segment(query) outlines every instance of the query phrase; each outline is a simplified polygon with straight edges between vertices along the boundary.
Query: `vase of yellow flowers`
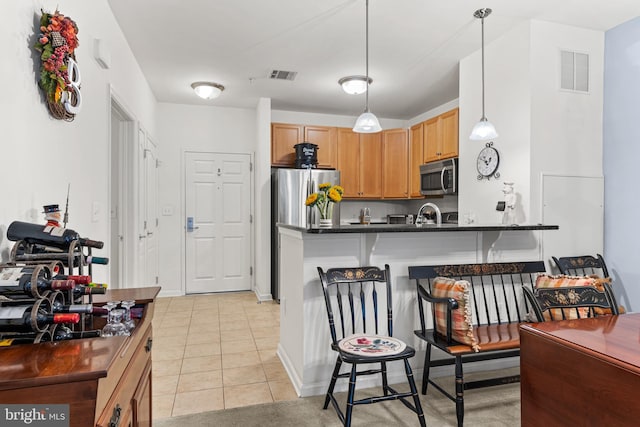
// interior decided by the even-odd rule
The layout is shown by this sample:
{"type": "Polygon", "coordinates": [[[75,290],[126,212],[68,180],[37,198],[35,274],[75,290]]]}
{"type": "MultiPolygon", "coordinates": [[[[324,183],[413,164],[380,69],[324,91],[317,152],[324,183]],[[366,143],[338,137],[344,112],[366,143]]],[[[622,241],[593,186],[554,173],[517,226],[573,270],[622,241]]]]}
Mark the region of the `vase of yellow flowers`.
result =
{"type": "Polygon", "coordinates": [[[318,192],[313,193],[308,196],[305,202],[305,206],[313,207],[315,206],[318,210],[320,215],[320,219],[319,223],[320,227],[331,227],[332,223],[332,219],[333,205],[338,203],[342,200],[342,196],[344,191],[342,187],[338,185],[333,185],[330,183],[321,183],[318,192]]]}

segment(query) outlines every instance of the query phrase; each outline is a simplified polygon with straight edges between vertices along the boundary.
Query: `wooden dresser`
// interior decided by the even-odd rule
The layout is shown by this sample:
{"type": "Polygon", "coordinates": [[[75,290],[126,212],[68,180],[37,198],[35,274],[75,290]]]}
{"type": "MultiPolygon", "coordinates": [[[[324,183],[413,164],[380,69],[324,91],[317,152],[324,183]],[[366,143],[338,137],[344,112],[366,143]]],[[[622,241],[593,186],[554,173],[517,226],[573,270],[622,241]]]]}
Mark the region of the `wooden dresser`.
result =
{"type": "Polygon", "coordinates": [[[538,426],[542,427],[563,426],[626,426],[637,425],[640,418],[640,408],[637,404],[637,395],[640,388],[640,313],[520,325],[521,354],[520,359],[521,381],[521,423],[523,427],[538,426]]]}
{"type": "MultiPolygon", "coordinates": [[[[151,426],[151,366],[152,322],[155,299],[161,287],[108,290],[105,295],[94,295],[94,304],[99,305],[107,301],[135,300],[137,304],[143,307],[143,313],[130,337],[92,338],[0,348],[0,401],[4,404],[70,404],[70,426],[84,427],[91,426],[108,427],[151,426]]],[[[94,329],[101,329],[105,321],[99,318],[94,321],[94,329]]]]}

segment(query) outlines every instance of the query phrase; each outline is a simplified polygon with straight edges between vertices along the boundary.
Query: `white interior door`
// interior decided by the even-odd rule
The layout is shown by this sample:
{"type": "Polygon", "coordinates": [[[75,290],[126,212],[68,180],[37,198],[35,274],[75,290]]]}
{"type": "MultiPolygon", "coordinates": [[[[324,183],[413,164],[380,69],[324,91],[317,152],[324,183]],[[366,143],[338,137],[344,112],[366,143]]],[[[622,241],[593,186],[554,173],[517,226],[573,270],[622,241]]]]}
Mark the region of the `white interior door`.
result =
{"type": "Polygon", "coordinates": [[[146,213],[145,229],[146,240],[145,285],[152,285],[158,284],[158,262],[159,258],[158,247],[158,235],[157,231],[158,227],[158,170],[157,147],[148,136],[146,140],[145,160],[146,213]]]}
{"type": "Polygon", "coordinates": [[[186,293],[201,293],[246,290],[251,289],[251,270],[250,243],[251,239],[250,156],[242,154],[198,153],[185,153],[185,253],[186,293]]]}
{"type": "Polygon", "coordinates": [[[138,237],[137,242],[137,266],[135,276],[137,280],[136,286],[146,286],[146,234],[146,204],[147,198],[146,194],[147,190],[146,185],[146,165],[145,158],[146,134],[144,130],[140,127],[137,144],[137,167],[138,175],[137,184],[138,189],[137,206],[137,233],[138,237]]]}
{"type": "Polygon", "coordinates": [[[126,180],[126,173],[124,158],[124,150],[126,138],[127,120],[116,105],[112,101],[111,116],[111,155],[110,176],[111,184],[110,188],[111,192],[110,197],[110,226],[109,255],[110,260],[109,265],[110,274],[109,281],[109,287],[115,289],[120,288],[123,281],[123,270],[122,257],[124,253],[124,217],[123,215],[124,197],[123,185],[126,180]]]}
{"type": "Polygon", "coordinates": [[[135,275],[137,282],[136,286],[152,286],[158,284],[158,262],[159,258],[158,245],[158,208],[158,168],[157,147],[146,132],[141,127],[138,134],[137,155],[137,222],[136,226],[137,242],[137,262],[135,275]]]}

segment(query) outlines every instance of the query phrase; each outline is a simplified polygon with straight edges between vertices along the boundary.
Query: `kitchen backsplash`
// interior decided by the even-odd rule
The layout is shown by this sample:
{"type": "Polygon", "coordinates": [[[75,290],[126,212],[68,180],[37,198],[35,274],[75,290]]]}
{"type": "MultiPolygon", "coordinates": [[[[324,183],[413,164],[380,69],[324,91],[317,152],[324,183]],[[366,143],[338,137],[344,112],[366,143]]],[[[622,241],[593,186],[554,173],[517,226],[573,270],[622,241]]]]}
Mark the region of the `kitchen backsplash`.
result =
{"type": "Polygon", "coordinates": [[[369,208],[372,222],[386,222],[387,215],[398,214],[411,214],[415,215],[422,204],[429,202],[436,204],[442,212],[452,212],[458,210],[457,196],[453,195],[440,198],[434,198],[410,200],[343,200],[340,204],[340,217],[341,223],[358,222],[361,210],[364,206],[369,208]]]}

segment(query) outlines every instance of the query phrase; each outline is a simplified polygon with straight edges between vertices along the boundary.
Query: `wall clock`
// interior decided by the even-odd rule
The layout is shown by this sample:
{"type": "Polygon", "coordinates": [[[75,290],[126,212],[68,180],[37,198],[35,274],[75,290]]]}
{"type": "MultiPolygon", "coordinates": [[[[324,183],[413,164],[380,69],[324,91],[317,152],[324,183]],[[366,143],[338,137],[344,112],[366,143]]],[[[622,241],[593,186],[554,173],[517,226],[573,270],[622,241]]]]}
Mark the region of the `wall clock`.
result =
{"type": "Polygon", "coordinates": [[[492,177],[499,178],[501,174],[497,171],[499,164],[499,153],[493,146],[493,142],[488,142],[485,146],[479,153],[477,159],[477,168],[478,174],[477,179],[481,180],[485,178],[489,179],[492,177]]]}

